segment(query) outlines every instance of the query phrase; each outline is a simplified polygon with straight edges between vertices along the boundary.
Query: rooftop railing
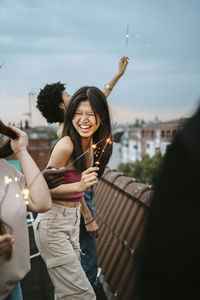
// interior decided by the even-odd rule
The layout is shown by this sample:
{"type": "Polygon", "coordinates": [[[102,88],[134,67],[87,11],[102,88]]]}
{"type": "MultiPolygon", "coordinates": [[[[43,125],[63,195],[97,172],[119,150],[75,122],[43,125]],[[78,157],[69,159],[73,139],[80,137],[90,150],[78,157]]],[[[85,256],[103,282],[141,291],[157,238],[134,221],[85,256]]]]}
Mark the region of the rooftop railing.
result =
{"type": "Polygon", "coordinates": [[[150,197],[152,193],[152,186],[144,184],[132,178],[125,176],[121,173],[107,169],[104,175],[95,188],[95,203],[96,219],[100,229],[100,235],[97,240],[98,254],[98,264],[102,271],[102,274],[109,286],[110,290],[116,299],[120,299],[127,300],[134,299],[135,292],[134,285],[134,260],[137,249],[143,233],[144,226],[146,221],[150,203],[150,197]]]}

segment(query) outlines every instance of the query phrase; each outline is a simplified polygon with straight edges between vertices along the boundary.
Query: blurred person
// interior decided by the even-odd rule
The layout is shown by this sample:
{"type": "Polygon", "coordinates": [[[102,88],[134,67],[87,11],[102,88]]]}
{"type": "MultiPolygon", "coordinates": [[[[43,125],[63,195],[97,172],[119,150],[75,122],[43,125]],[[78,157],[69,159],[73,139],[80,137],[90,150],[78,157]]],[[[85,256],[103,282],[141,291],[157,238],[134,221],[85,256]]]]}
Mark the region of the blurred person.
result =
{"type": "Polygon", "coordinates": [[[56,299],[96,299],[94,291],[81,266],[80,261],[79,229],[80,221],[80,209],[84,217],[85,226],[94,223],[94,218],[87,219],[83,211],[87,208],[83,196],[85,190],[97,183],[97,176],[101,177],[112,153],[112,143],[105,148],[106,138],[111,136],[111,126],[108,105],[104,94],[98,88],[85,86],[76,91],[72,97],[67,110],[64,125],[63,136],[56,144],[51,155],[48,165],[58,168],[63,167],[67,167],[63,184],[50,190],[53,200],[52,209],[48,212],[43,214],[39,214],[34,225],[35,238],[39,251],[47,266],[50,277],[55,288],[56,299]],[[93,143],[98,145],[102,151],[104,149],[103,157],[98,167],[91,167],[96,164],[92,146],[93,143]]]}
{"type": "Polygon", "coordinates": [[[152,200],[149,217],[147,221],[145,233],[136,257],[136,284],[138,291],[137,300],[147,300],[196,299],[200,299],[199,281],[200,259],[200,200],[199,191],[200,169],[200,106],[192,118],[188,120],[183,128],[177,134],[174,140],[168,150],[162,166],[161,171],[152,200]]]}
{"type": "Polygon", "coordinates": [[[26,134],[22,131],[11,126],[5,126],[0,120],[0,133],[11,138],[11,139],[0,147],[0,233],[0,300],[22,300],[22,294],[19,282],[30,270],[29,247],[29,241],[27,223],[26,218],[27,210],[34,212],[44,212],[51,208],[52,201],[47,184],[35,163],[29,154],[26,147],[26,134]],[[10,165],[4,158],[12,154],[14,152],[20,163],[23,174],[19,173],[17,169],[10,165]],[[29,195],[28,200],[29,204],[26,206],[24,197],[22,195],[22,191],[25,187],[29,188],[29,195]],[[10,181],[5,183],[6,178],[10,181]]]}
{"type": "MultiPolygon", "coordinates": [[[[40,91],[37,98],[37,107],[46,119],[48,123],[59,122],[59,128],[57,134],[58,138],[60,138],[62,134],[63,128],[64,115],[70,102],[71,96],[65,89],[64,83],[56,82],[58,83],[48,84],[42,89],[40,91]]],[[[84,270],[88,278],[93,286],[97,276],[98,265],[97,267],[97,250],[95,237],[97,237],[99,229],[97,224],[96,224],[95,220],[91,223],[86,226],[85,225],[83,216],[81,216],[80,229],[80,245],[83,255],[81,255],[81,263],[84,270]]],[[[128,64],[128,57],[122,57],[119,62],[118,72],[117,73],[107,85],[106,83],[102,91],[107,98],[114,87],[118,81],[124,73],[128,64]]],[[[50,166],[49,168],[44,170],[43,174],[49,186],[56,186],[62,183],[65,169],[58,170],[53,169],[53,171],[50,166]]],[[[88,219],[94,218],[93,188],[91,188],[86,192],[85,192],[84,196],[88,209],[85,213],[88,215],[88,219]]]]}

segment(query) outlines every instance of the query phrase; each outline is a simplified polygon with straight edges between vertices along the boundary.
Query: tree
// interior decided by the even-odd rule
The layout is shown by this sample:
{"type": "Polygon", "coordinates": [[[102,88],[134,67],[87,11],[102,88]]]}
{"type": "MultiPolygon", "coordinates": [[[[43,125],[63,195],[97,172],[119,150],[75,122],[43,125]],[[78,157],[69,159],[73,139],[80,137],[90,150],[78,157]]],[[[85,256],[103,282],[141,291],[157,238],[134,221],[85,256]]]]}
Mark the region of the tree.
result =
{"type": "Polygon", "coordinates": [[[130,125],[130,128],[134,127],[138,128],[142,127],[146,124],[144,120],[142,119],[135,119],[135,122],[134,123],[130,125]]]}
{"type": "Polygon", "coordinates": [[[32,127],[32,132],[42,134],[46,134],[47,138],[52,140],[57,139],[57,134],[55,129],[51,127],[34,127],[33,129],[32,127]]]}
{"type": "Polygon", "coordinates": [[[29,125],[29,121],[27,120],[25,120],[25,129],[29,129],[30,128],[29,125]]]}
{"type": "Polygon", "coordinates": [[[122,172],[126,175],[130,177],[133,177],[145,183],[154,185],[156,181],[159,174],[160,167],[162,160],[162,156],[160,152],[158,152],[151,158],[147,155],[143,156],[141,161],[137,161],[133,163],[122,163],[118,166],[118,170],[122,172]]]}

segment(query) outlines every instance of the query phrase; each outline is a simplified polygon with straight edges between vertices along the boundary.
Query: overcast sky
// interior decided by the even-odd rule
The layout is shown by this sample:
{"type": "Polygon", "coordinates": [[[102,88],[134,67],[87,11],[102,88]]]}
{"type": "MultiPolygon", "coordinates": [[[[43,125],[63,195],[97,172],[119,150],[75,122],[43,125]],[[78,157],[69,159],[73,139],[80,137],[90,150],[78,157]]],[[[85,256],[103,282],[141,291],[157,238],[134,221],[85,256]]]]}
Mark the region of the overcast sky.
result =
{"type": "Polygon", "coordinates": [[[72,0],[36,0],[32,1],[22,0],[0,0],[0,64],[4,64],[0,70],[0,81],[1,117],[4,121],[20,119],[28,109],[28,94],[31,90],[37,94],[44,84],[54,82],[59,80],[65,83],[68,91],[72,93],[82,85],[95,85],[101,88],[116,74],[120,57],[126,54],[125,41],[126,28],[128,23],[130,37],[128,42],[127,55],[131,58],[126,73],[110,96],[110,102],[126,110],[144,113],[154,114],[161,117],[167,112],[170,117],[175,110],[181,116],[197,104],[200,94],[200,0],[72,0]]]}

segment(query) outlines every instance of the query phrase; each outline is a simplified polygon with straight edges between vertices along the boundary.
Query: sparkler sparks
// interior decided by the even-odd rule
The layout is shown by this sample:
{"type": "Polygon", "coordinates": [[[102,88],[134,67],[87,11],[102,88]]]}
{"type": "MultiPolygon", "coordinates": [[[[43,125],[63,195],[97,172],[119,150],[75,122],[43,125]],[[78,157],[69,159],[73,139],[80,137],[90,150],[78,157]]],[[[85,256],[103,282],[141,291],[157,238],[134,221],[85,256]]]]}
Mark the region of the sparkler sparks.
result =
{"type": "Polygon", "coordinates": [[[12,181],[12,179],[8,176],[4,176],[4,184],[7,185],[11,183],[12,181]]]}
{"type": "Polygon", "coordinates": [[[29,203],[28,199],[30,195],[30,190],[28,189],[23,189],[21,192],[25,200],[26,205],[30,204],[29,203]]]}
{"type": "Polygon", "coordinates": [[[88,152],[88,150],[91,150],[89,149],[91,148],[95,150],[96,149],[98,144],[104,140],[102,138],[101,140],[96,143],[97,144],[92,144],[90,147],[90,148],[88,149],[79,156],[67,166],[67,170],[71,165],[75,164],[73,163],[75,162],[88,152]]]}
{"type": "Polygon", "coordinates": [[[127,29],[125,37],[126,39],[126,43],[125,52],[125,56],[127,56],[127,52],[128,42],[129,36],[130,38],[129,31],[129,24],[127,24],[127,29]]]}
{"type": "MultiPolygon", "coordinates": [[[[4,196],[2,201],[1,202],[1,206],[2,204],[2,203],[4,199],[4,197],[5,197],[10,183],[14,182],[12,181],[18,182],[18,178],[16,176],[13,181],[9,176],[4,176],[4,183],[6,186],[6,192],[2,190],[1,191],[1,192],[3,195],[4,196]]],[[[29,198],[30,194],[30,190],[28,189],[23,189],[21,192],[25,200],[25,202],[28,206],[29,202],[27,199],[29,198]]],[[[15,194],[16,198],[19,198],[19,194],[17,193],[15,194]]]]}
{"type": "Polygon", "coordinates": [[[117,124],[117,121],[114,125],[109,137],[107,139],[106,137],[106,142],[97,161],[96,160],[94,164],[96,165],[100,165],[100,160],[103,154],[104,153],[107,146],[108,144],[112,145],[110,144],[114,144],[114,143],[111,138],[112,133],[115,128],[117,124]]]}
{"type": "Polygon", "coordinates": [[[92,144],[91,147],[92,149],[96,149],[97,148],[97,144],[92,144]]]}
{"type": "Polygon", "coordinates": [[[24,189],[21,191],[24,198],[27,199],[28,199],[28,198],[30,194],[30,193],[29,189],[24,189]]]}

